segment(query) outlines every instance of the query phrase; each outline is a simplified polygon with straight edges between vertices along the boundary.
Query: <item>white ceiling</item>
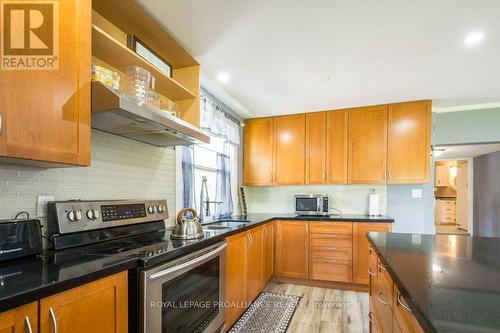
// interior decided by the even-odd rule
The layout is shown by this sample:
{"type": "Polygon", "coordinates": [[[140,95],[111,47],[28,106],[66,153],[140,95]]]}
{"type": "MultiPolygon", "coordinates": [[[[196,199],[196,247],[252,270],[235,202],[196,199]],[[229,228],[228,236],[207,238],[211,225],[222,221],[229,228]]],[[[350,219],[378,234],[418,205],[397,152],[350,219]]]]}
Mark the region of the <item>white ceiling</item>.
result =
{"type": "Polygon", "coordinates": [[[340,108],[419,99],[434,99],[434,106],[447,108],[465,105],[500,102],[500,0],[377,0],[314,0],[136,0],[202,64],[202,84],[226,104],[245,117],[250,117],[340,108]],[[476,32],[484,32],[484,40],[472,47],[464,45],[466,35],[476,32]],[[231,75],[231,81],[224,85],[215,79],[220,71],[231,75]],[[315,83],[315,79],[321,76],[331,77],[328,83],[315,83]]]}
{"type": "Polygon", "coordinates": [[[500,144],[478,144],[474,145],[468,145],[446,146],[434,146],[434,157],[439,160],[471,158],[487,154],[498,151],[500,151],[500,144]],[[444,149],[444,151],[441,150],[444,149]]]}

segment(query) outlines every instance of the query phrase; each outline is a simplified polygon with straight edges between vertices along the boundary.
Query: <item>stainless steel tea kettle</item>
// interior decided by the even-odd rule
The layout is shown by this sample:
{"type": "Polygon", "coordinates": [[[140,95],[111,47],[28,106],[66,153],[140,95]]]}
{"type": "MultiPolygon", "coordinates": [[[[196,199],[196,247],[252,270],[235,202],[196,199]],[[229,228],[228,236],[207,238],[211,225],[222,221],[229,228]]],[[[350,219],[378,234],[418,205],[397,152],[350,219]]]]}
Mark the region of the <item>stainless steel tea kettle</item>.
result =
{"type": "Polygon", "coordinates": [[[204,234],[202,226],[199,221],[198,215],[195,209],[191,208],[184,208],[178,213],[176,223],[173,229],[172,233],[170,237],[173,239],[188,240],[196,239],[204,237],[204,234]],[[185,216],[189,211],[192,215],[192,217],[185,216]]]}

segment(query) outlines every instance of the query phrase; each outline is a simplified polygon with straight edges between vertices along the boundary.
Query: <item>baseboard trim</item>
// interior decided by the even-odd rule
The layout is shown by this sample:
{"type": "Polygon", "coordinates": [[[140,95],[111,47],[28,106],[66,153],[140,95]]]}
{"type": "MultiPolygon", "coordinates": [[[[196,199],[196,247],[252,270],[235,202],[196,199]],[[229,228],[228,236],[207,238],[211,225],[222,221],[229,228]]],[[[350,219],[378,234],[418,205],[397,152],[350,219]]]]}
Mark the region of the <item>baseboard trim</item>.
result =
{"type": "Polygon", "coordinates": [[[350,290],[354,291],[367,292],[369,291],[369,285],[351,283],[339,282],[326,281],[295,278],[274,276],[271,281],[277,283],[286,283],[304,285],[314,287],[328,288],[333,289],[350,290]]]}

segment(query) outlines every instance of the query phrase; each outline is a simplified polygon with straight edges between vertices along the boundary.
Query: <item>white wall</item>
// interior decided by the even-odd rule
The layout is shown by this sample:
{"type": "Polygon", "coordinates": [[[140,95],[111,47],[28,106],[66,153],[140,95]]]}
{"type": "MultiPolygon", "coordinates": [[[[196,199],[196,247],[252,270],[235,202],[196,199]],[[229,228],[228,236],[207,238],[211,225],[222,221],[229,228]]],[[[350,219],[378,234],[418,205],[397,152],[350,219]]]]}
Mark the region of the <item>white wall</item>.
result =
{"type": "Polygon", "coordinates": [[[76,167],[49,169],[8,165],[0,165],[0,219],[13,218],[16,213],[22,210],[28,211],[31,216],[35,216],[37,195],[55,195],[56,200],[81,199],[93,200],[104,199],[167,199],[170,218],[168,223],[172,223],[175,217],[176,207],[175,153],[174,149],[156,147],[116,136],[93,130],[92,135],[92,165],[88,167],[76,167]]]}
{"type": "Polygon", "coordinates": [[[368,196],[371,189],[375,189],[380,198],[380,214],[386,214],[386,185],[309,185],[307,186],[285,186],[263,187],[246,187],[245,190],[248,212],[251,213],[294,213],[294,203],[293,196],[296,194],[329,194],[332,199],[331,207],[339,209],[345,214],[368,214],[368,196]]]}

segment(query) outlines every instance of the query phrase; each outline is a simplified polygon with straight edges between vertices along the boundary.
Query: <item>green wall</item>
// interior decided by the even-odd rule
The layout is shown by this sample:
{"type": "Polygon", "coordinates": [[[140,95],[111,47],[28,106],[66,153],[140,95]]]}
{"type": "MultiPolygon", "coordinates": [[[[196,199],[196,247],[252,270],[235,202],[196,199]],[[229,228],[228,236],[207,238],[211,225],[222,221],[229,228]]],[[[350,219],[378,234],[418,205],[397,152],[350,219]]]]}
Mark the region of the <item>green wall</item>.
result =
{"type": "Polygon", "coordinates": [[[500,142],[500,108],[476,110],[442,113],[433,113],[433,144],[438,145],[495,142],[500,142]]]}

